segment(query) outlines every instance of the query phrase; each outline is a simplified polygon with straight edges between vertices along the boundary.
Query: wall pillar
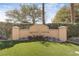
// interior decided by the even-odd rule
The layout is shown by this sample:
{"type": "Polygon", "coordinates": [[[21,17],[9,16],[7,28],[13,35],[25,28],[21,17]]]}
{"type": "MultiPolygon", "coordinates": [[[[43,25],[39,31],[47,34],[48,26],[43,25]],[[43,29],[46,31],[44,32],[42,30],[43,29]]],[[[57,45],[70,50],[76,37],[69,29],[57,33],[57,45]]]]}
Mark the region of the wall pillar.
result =
{"type": "Polygon", "coordinates": [[[20,30],[18,26],[13,26],[12,31],[12,40],[16,40],[19,39],[19,30],[20,30]]]}
{"type": "Polygon", "coordinates": [[[63,42],[67,41],[67,27],[66,26],[62,26],[60,27],[59,28],[59,39],[63,42]]]}

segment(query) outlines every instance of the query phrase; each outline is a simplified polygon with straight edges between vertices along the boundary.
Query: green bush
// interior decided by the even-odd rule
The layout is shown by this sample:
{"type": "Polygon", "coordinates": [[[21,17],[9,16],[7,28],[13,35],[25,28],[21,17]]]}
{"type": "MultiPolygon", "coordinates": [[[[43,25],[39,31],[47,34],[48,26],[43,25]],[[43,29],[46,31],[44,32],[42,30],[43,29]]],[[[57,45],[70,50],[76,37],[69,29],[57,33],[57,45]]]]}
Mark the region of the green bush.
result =
{"type": "Polygon", "coordinates": [[[3,49],[12,47],[16,44],[24,42],[28,42],[26,41],[15,41],[9,40],[11,41],[0,41],[0,49],[3,49]]]}
{"type": "Polygon", "coordinates": [[[68,37],[78,37],[79,35],[79,24],[74,24],[76,25],[73,24],[71,25],[69,25],[68,28],[68,37]]]}
{"type": "Polygon", "coordinates": [[[14,45],[13,41],[0,41],[0,49],[2,49],[10,47],[14,45]]]}

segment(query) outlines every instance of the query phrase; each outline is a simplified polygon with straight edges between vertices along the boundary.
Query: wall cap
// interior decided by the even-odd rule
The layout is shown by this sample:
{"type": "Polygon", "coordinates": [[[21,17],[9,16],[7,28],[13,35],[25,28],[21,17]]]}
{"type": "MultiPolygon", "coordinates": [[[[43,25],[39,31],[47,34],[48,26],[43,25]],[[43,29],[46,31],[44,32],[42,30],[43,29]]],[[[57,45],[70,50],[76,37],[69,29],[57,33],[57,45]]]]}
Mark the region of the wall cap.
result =
{"type": "Polygon", "coordinates": [[[13,28],[20,28],[17,26],[13,26],[13,28]]]}
{"type": "Polygon", "coordinates": [[[67,28],[67,26],[61,26],[58,28],[67,28]]]}

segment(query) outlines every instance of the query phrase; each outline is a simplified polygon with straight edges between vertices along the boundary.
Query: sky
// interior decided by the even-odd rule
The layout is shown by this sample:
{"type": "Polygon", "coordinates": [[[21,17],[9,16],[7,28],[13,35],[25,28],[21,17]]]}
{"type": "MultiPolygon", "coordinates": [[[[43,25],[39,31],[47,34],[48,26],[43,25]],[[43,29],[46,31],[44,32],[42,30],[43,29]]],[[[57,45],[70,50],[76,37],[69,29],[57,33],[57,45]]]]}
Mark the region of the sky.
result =
{"type": "MultiPolygon", "coordinates": [[[[53,4],[49,3],[50,4],[46,3],[45,6],[45,10],[46,14],[45,15],[46,23],[51,23],[51,22],[54,18],[59,9],[63,7],[65,4],[66,3],[51,3],[53,4]]],[[[0,3],[0,21],[5,21],[5,19],[9,18],[7,17],[5,12],[9,10],[18,9],[20,8],[20,3],[0,3]]]]}

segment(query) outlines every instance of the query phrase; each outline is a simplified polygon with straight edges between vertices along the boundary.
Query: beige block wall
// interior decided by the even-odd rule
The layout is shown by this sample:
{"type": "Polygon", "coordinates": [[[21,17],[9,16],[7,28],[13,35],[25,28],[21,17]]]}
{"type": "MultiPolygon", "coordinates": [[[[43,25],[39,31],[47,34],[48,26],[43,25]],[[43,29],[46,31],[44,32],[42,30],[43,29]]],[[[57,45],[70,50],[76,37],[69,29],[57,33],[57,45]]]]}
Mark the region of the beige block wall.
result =
{"type": "Polygon", "coordinates": [[[67,41],[67,27],[66,26],[63,26],[59,27],[59,39],[64,42],[65,41],[67,41]]]}
{"type": "Polygon", "coordinates": [[[49,30],[48,26],[39,24],[35,25],[34,25],[30,27],[29,33],[31,33],[31,35],[44,35],[42,36],[48,35],[46,34],[50,31],[49,30]]]}
{"type": "Polygon", "coordinates": [[[67,27],[63,26],[65,27],[59,27],[59,29],[50,29],[45,25],[34,25],[29,28],[31,29],[20,29],[19,27],[15,26],[13,27],[12,32],[12,39],[15,40],[20,38],[25,37],[36,35],[40,35],[52,37],[58,38],[62,41],[66,41],[67,39],[67,27]]]}
{"type": "Polygon", "coordinates": [[[20,32],[20,38],[25,37],[26,37],[30,36],[29,29],[21,29],[20,32]]]}
{"type": "Polygon", "coordinates": [[[48,36],[52,37],[59,38],[59,33],[58,29],[50,29],[49,32],[48,36]]]}
{"type": "Polygon", "coordinates": [[[12,39],[15,40],[19,38],[19,33],[20,35],[19,31],[20,31],[19,27],[15,26],[12,28],[12,39]]]}
{"type": "Polygon", "coordinates": [[[48,32],[49,29],[48,26],[39,24],[35,25],[34,25],[30,27],[30,32],[48,32]]]}

